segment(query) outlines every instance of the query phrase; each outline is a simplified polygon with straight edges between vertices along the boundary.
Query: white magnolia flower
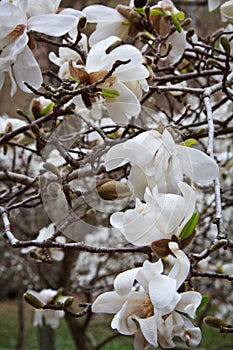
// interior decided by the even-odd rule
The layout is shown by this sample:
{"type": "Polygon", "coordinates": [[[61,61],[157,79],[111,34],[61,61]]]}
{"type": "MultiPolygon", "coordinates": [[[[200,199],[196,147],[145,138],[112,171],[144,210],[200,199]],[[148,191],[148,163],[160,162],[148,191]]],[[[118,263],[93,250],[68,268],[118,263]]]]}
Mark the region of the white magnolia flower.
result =
{"type": "Polygon", "coordinates": [[[162,135],[158,132],[154,130],[150,130],[142,133],[135,137],[121,144],[113,146],[107,153],[105,159],[105,165],[107,172],[129,162],[132,166],[129,177],[131,183],[136,197],[143,198],[146,186],[152,190],[157,185],[158,191],[164,193],[168,192],[175,193],[179,192],[178,183],[183,180],[183,174],[189,177],[195,182],[201,185],[205,185],[211,183],[218,174],[218,166],[211,158],[204,153],[196,149],[182,145],[176,145],[170,133],[165,129],[162,135]]]}
{"type": "Polygon", "coordinates": [[[31,92],[24,84],[25,80],[27,82],[37,89],[41,86],[42,80],[42,75],[38,64],[28,46],[29,39],[27,33],[33,31],[34,31],[54,36],[59,36],[63,35],[77,25],[78,19],[78,15],[71,15],[66,12],[57,14],[45,13],[43,8],[42,14],[30,16],[29,15],[34,13],[32,9],[35,2],[30,2],[30,0],[17,0],[13,2],[8,1],[0,2],[0,88],[1,89],[4,83],[4,75],[7,71],[11,80],[11,96],[15,93],[17,88],[16,83],[20,89],[26,92],[31,92]]]}
{"type": "MultiPolygon", "coordinates": [[[[180,31],[176,31],[168,36],[167,40],[161,44],[161,50],[160,54],[165,56],[164,60],[169,61],[170,64],[177,62],[181,57],[187,45],[186,40],[186,35],[183,29],[181,27],[180,31]],[[173,45],[170,50],[168,56],[167,53],[169,44],[173,45]]],[[[156,31],[159,35],[163,37],[169,34],[171,28],[170,19],[169,17],[175,15],[180,12],[174,5],[172,1],[168,0],[159,1],[156,5],[151,8],[153,10],[158,10],[163,12],[164,14],[163,16],[159,15],[150,15],[150,19],[156,31]]],[[[164,59],[161,57],[162,61],[164,59]]]]}
{"type": "MultiPolygon", "coordinates": [[[[124,39],[131,35],[134,36],[139,32],[144,30],[143,27],[134,22],[134,17],[137,13],[133,14],[134,1],[130,1],[129,6],[118,5],[115,9],[102,5],[93,5],[86,7],[83,11],[89,23],[97,23],[96,30],[91,35],[89,39],[90,47],[102,40],[107,39],[110,35],[114,35],[124,39]]],[[[186,38],[185,33],[182,29],[180,33],[176,31],[171,35],[169,37],[166,43],[162,45],[162,54],[166,52],[168,43],[172,43],[172,48],[169,54],[169,62],[172,63],[178,61],[183,53],[186,46],[186,38]]],[[[150,19],[159,35],[164,36],[170,31],[170,21],[167,17],[155,15],[151,15],[150,19]]],[[[151,7],[151,10],[156,9],[161,10],[164,14],[168,16],[176,14],[179,11],[170,0],[162,0],[155,6],[151,7]]]]}
{"type": "MultiPolygon", "coordinates": [[[[44,227],[39,231],[39,235],[37,236],[36,241],[41,242],[50,238],[54,233],[54,225],[52,222],[48,227],[44,227]]],[[[64,252],[61,250],[57,248],[51,248],[47,250],[49,250],[49,253],[52,259],[56,261],[61,261],[64,257],[64,252]]],[[[35,247],[29,247],[27,248],[23,248],[21,251],[21,253],[26,254],[30,252],[31,251],[36,251],[39,249],[35,247]]],[[[55,240],[58,242],[63,243],[67,242],[66,241],[65,237],[61,236],[57,236],[55,240]]]]}
{"type": "Polygon", "coordinates": [[[145,261],[142,267],[132,269],[119,274],[115,279],[114,284],[115,291],[107,292],[97,297],[92,306],[92,311],[96,313],[116,313],[112,321],[111,325],[113,329],[117,329],[119,333],[126,335],[136,335],[134,344],[136,350],[141,350],[145,349],[145,341],[155,347],[160,345],[164,348],[170,348],[175,346],[172,338],[179,337],[190,346],[197,346],[201,339],[201,333],[199,328],[194,326],[190,319],[195,318],[195,312],[201,301],[201,297],[200,293],[192,291],[181,293],[176,292],[185,280],[189,272],[190,264],[188,259],[175,242],[169,242],[169,248],[176,257],[176,261],[168,275],[163,275],[163,264],[161,260],[155,263],[145,261]]]}
{"type": "MultiPolygon", "coordinates": [[[[123,64],[116,68],[113,74],[103,83],[98,86],[100,88],[104,91],[116,93],[112,98],[105,94],[102,94],[109,115],[114,122],[118,123],[127,124],[129,120],[132,116],[137,116],[140,112],[141,106],[137,96],[138,94],[138,83],[141,84],[141,89],[148,90],[148,85],[145,79],[150,74],[143,64],[143,58],[141,52],[136,48],[130,45],[124,45],[114,48],[107,54],[107,50],[114,44],[120,40],[118,37],[112,36],[98,43],[93,46],[88,54],[85,67],[80,65],[76,67],[81,74],[86,76],[90,83],[94,83],[105,76],[109,72],[113,65],[117,60],[126,61],[130,61],[126,64],[123,64]]],[[[78,105],[80,102],[79,98],[74,97],[73,101],[78,105]]]]}
{"type": "MultiPolygon", "coordinates": [[[[69,48],[63,47],[59,47],[58,51],[58,55],[57,55],[53,52],[49,52],[49,58],[51,62],[52,62],[59,67],[59,69],[58,76],[62,79],[69,79],[70,77],[69,65],[69,61],[76,62],[74,63],[80,62],[82,61],[81,56],[75,51],[69,48]]],[[[82,37],[80,41],[79,40],[79,45],[82,47],[85,52],[87,52],[87,38],[85,34],[82,34],[82,37]]],[[[73,40],[75,40],[75,37],[72,37],[73,40]]]]}
{"type": "MultiPolygon", "coordinates": [[[[54,329],[58,327],[59,323],[59,319],[63,317],[65,313],[64,312],[63,310],[39,309],[35,309],[35,312],[33,324],[35,326],[40,326],[40,328],[43,324],[43,319],[45,322],[45,324],[49,325],[54,329]]],[[[34,290],[30,290],[25,294],[31,295],[39,301],[42,305],[43,306],[47,304],[53,300],[57,295],[57,291],[56,290],[48,289],[44,289],[39,292],[33,291],[34,290]]],[[[64,298],[68,298],[64,296],[63,300],[64,302],[64,298]]]]}
{"type": "Polygon", "coordinates": [[[127,210],[124,212],[117,212],[111,215],[110,221],[111,225],[119,230],[125,237],[127,241],[137,246],[150,244],[154,241],[162,239],[171,239],[172,235],[179,236],[184,226],[191,217],[195,209],[195,194],[191,187],[184,183],[179,183],[179,187],[181,191],[182,195],[172,194],[169,193],[165,194],[158,193],[157,187],[154,188],[152,193],[147,189],[145,193],[145,203],[142,203],[137,197],[135,208],[127,210]]]}

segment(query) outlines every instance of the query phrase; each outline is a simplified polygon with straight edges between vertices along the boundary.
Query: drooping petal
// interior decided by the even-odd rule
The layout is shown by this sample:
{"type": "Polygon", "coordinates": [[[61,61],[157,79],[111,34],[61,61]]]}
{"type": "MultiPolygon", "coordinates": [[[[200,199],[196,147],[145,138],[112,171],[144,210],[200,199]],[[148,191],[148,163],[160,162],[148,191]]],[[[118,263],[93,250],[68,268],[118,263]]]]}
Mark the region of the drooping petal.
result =
{"type": "Polygon", "coordinates": [[[130,293],[131,290],[137,274],[140,269],[141,268],[135,268],[123,272],[117,275],[117,276],[114,281],[114,286],[115,290],[120,296],[124,296],[130,293]]]}
{"type": "Polygon", "coordinates": [[[200,343],[201,339],[201,331],[199,327],[195,327],[192,323],[187,317],[183,316],[182,317],[184,321],[183,332],[176,334],[179,337],[184,341],[185,341],[188,346],[193,347],[197,346],[200,343]]]}
{"type": "Polygon", "coordinates": [[[135,118],[140,113],[141,107],[140,103],[135,94],[130,91],[125,85],[119,82],[118,82],[114,84],[113,89],[118,91],[119,95],[118,97],[112,98],[106,98],[106,105],[108,113],[110,117],[114,122],[118,124],[127,125],[129,122],[130,118],[134,116],[135,118]]]}
{"type": "Polygon", "coordinates": [[[200,293],[193,291],[187,291],[189,292],[185,292],[181,293],[181,298],[179,302],[176,307],[176,310],[188,314],[191,318],[195,318],[196,314],[196,310],[200,304],[202,299],[202,297],[200,293]]]}
{"type": "Polygon", "coordinates": [[[30,49],[26,46],[24,50],[21,54],[19,54],[13,68],[14,72],[15,78],[20,89],[26,92],[31,92],[24,84],[24,82],[26,82],[33,86],[37,90],[41,85],[43,81],[43,80],[40,68],[30,49]]]}
{"type": "Polygon", "coordinates": [[[111,292],[107,292],[102,294],[98,296],[92,305],[92,311],[95,313],[114,313],[118,312],[121,308],[125,301],[125,298],[122,297],[117,294],[117,293],[113,291],[111,292]]]}
{"type": "Polygon", "coordinates": [[[106,153],[105,158],[105,162],[104,164],[107,171],[111,171],[111,170],[123,165],[127,163],[129,161],[125,157],[123,153],[124,151],[123,146],[124,148],[123,143],[114,146],[110,148],[110,150],[106,153]]]}
{"type": "Polygon", "coordinates": [[[183,170],[184,174],[190,177],[194,181],[202,185],[206,185],[212,182],[214,178],[218,176],[218,167],[215,161],[208,156],[204,153],[194,148],[178,145],[176,146],[178,153],[178,157],[183,170]]]}
{"type": "Polygon", "coordinates": [[[137,329],[137,326],[134,320],[136,315],[140,315],[142,311],[141,309],[143,301],[146,299],[146,294],[143,292],[131,292],[131,293],[127,300],[124,304],[121,309],[115,316],[112,321],[111,326],[113,329],[117,329],[119,333],[127,335],[131,335],[136,333],[137,329]]]}
{"type": "Polygon", "coordinates": [[[156,347],[158,346],[157,339],[157,320],[155,314],[154,316],[146,318],[143,319],[138,317],[136,318],[140,326],[142,333],[147,341],[153,346],[156,347]]]}
{"type": "Polygon", "coordinates": [[[169,245],[168,243],[170,249],[177,259],[170,272],[168,276],[173,279],[176,280],[176,289],[178,289],[182,284],[185,280],[188,275],[190,268],[190,264],[189,260],[186,255],[183,251],[179,249],[178,244],[174,242],[169,242],[169,245]]]}

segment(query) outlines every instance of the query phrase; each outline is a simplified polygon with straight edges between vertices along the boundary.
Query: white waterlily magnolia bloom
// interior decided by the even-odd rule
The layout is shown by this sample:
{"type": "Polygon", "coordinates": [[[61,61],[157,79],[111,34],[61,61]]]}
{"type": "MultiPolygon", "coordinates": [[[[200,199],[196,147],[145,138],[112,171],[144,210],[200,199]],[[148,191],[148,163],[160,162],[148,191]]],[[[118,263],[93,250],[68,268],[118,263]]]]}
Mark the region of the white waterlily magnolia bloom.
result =
{"type": "MultiPolygon", "coordinates": [[[[36,241],[41,242],[50,238],[54,233],[54,225],[52,222],[48,227],[44,227],[39,231],[39,235],[37,236],[36,241]]],[[[61,249],[57,248],[51,248],[49,249],[48,250],[50,255],[52,259],[56,261],[60,261],[63,260],[64,256],[64,252],[61,249]]],[[[27,248],[23,248],[21,251],[22,254],[26,254],[30,252],[31,251],[36,251],[39,249],[35,247],[29,247],[27,248]]],[[[65,243],[66,241],[65,237],[61,236],[57,236],[55,240],[60,243],[65,243]]]]}
{"type": "Polygon", "coordinates": [[[170,348],[175,346],[172,338],[179,337],[190,346],[197,346],[201,339],[201,333],[199,328],[194,326],[190,319],[195,318],[196,309],[200,304],[202,299],[200,293],[192,291],[180,293],[176,292],[185,280],[189,272],[190,264],[188,259],[175,242],[169,242],[169,248],[176,258],[176,260],[168,275],[163,274],[163,262],[160,260],[153,264],[146,260],[142,267],[132,269],[121,273],[115,278],[114,285],[115,291],[107,292],[100,295],[94,302],[92,306],[92,311],[96,313],[116,313],[111,323],[112,329],[117,329],[119,333],[126,335],[135,335],[135,349],[142,350],[146,348],[145,341],[156,348],[160,345],[164,348],[170,348]],[[140,330],[136,325],[139,324],[140,330]]]}
{"type": "Polygon", "coordinates": [[[42,76],[40,68],[29,47],[28,46],[29,39],[27,33],[33,31],[58,37],[65,34],[78,24],[78,18],[82,16],[81,11],[72,12],[72,15],[68,12],[56,14],[52,13],[45,13],[46,8],[40,11],[38,15],[32,15],[37,11],[33,11],[35,3],[34,1],[26,0],[17,0],[13,2],[7,1],[0,2],[0,90],[4,83],[4,74],[8,73],[11,80],[11,95],[14,95],[18,87],[25,92],[32,92],[25,86],[24,82],[28,82],[32,86],[37,89],[41,86],[42,80],[42,76]]]}
{"type": "Polygon", "coordinates": [[[112,214],[110,220],[111,225],[117,229],[123,234],[127,241],[137,246],[144,245],[148,245],[155,241],[162,239],[170,239],[174,234],[178,238],[183,228],[193,214],[195,209],[195,194],[191,187],[184,183],[179,183],[179,187],[181,191],[182,195],[168,193],[166,194],[159,193],[156,186],[151,193],[148,188],[145,193],[145,203],[142,203],[137,197],[135,208],[127,210],[124,212],[117,212],[112,214]]]}
{"type": "MultiPolygon", "coordinates": [[[[111,50],[108,54],[107,49],[120,40],[117,36],[112,36],[94,45],[88,54],[85,66],[85,71],[94,82],[105,76],[107,72],[109,72],[113,65],[117,60],[126,61],[130,61],[126,64],[123,64],[116,68],[112,76],[99,86],[102,90],[105,89],[109,91],[116,91],[117,95],[112,98],[104,95],[104,101],[110,118],[117,123],[127,124],[132,116],[136,116],[140,113],[141,107],[138,95],[139,94],[138,83],[141,85],[141,90],[148,90],[148,85],[145,79],[149,76],[149,72],[143,64],[143,57],[140,51],[135,47],[131,45],[125,45],[119,46],[111,50]]],[[[80,103],[79,97],[75,97],[73,100],[78,106],[80,103]]]]}
{"type": "MultiPolygon", "coordinates": [[[[34,317],[33,326],[37,326],[41,327],[43,325],[43,321],[52,328],[55,329],[59,326],[59,319],[63,317],[64,317],[65,314],[63,310],[39,309],[35,309],[35,313],[34,317]]],[[[27,291],[27,294],[31,295],[39,301],[43,306],[47,304],[52,301],[57,294],[57,290],[48,289],[44,289],[39,292],[38,292],[31,290],[27,291]]]]}
{"type": "Polygon", "coordinates": [[[129,181],[131,182],[135,196],[143,199],[146,186],[151,190],[157,185],[158,191],[164,193],[179,193],[178,183],[183,181],[183,176],[186,175],[193,181],[201,185],[206,185],[212,182],[214,178],[218,176],[218,167],[214,160],[202,152],[196,149],[182,145],[176,145],[170,133],[165,129],[162,135],[158,132],[154,130],[150,130],[142,133],[135,137],[121,144],[113,146],[107,153],[105,159],[105,165],[107,172],[129,162],[132,166],[129,177],[129,181]]]}
{"type": "MultiPolygon", "coordinates": [[[[52,62],[59,67],[58,76],[62,79],[69,79],[70,77],[69,65],[69,61],[77,62],[82,61],[81,56],[75,51],[69,48],[63,47],[59,47],[58,51],[58,55],[57,55],[53,52],[49,52],[49,58],[51,62],[52,62]]],[[[81,34],[81,39],[79,42],[79,44],[86,53],[87,51],[87,38],[85,34],[81,34]]],[[[72,37],[73,42],[77,38],[73,37],[72,37]]]]}

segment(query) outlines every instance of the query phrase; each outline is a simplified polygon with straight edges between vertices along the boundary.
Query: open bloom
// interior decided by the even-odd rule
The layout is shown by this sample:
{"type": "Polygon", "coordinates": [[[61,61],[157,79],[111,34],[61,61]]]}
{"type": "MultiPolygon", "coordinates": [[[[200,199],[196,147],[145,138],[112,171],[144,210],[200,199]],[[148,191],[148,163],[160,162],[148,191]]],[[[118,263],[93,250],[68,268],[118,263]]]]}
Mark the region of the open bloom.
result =
{"type": "MultiPolygon", "coordinates": [[[[54,233],[54,225],[52,222],[48,227],[44,227],[39,231],[39,235],[37,236],[36,241],[42,242],[41,241],[49,239],[54,233]]],[[[56,248],[49,248],[48,251],[52,259],[56,261],[60,261],[62,260],[64,256],[64,252],[60,249],[56,248]]],[[[40,249],[39,249],[35,247],[27,247],[29,248],[24,248],[20,251],[24,254],[34,251],[37,253],[38,259],[40,256],[40,249]]],[[[56,239],[56,241],[61,243],[65,243],[66,241],[65,237],[61,236],[57,236],[56,239]]]]}
{"type": "MultiPolygon", "coordinates": [[[[109,115],[114,122],[118,123],[127,124],[129,120],[132,116],[136,116],[140,113],[141,107],[139,100],[142,90],[148,90],[148,85],[145,79],[150,74],[143,64],[143,57],[140,51],[136,48],[130,45],[124,45],[112,48],[114,44],[120,41],[119,37],[112,36],[98,43],[93,46],[88,54],[85,66],[83,65],[71,66],[71,75],[81,82],[84,83],[94,83],[105,76],[109,72],[113,65],[118,60],[125,62],[125,63],[118,66],[111,76],[98,86],[102,91],[100,95],[106,106],[109,115]],[[113,49],[108,53],[109,48],[113,49]],[[140,85],[140,90],[138,87],[140,85]]],[[[80,99],[79,96],[72,99],[78,106],[80,103],[80,99]]]]}
{"type": "Polygon", "coordinates": [[[184,174],[197,183],[201,185],[205,185],[211,182],[218,174],[218,167],[214,160],[202,152],[196,149],[182,145],[176,145],[170,133],[166,130],[161,134],[154,130],[149,130],[121,144],[113,146],[107,153],[105,159],[105,165],[107,172],[129,162],[132,166],[129,177],[131,183],[136,197],[143,198],[146,186],[152,190],[157,185],[158,191],[164,193],[168,192],[175,193],[179,193],[178,183],[183,180],[184,174]]]}
{"type": "Polygon", "coordinates": [[[112,214],[110,220],[111,225],[119,230],[125,237],[127,241],[135,245],[147,245],[155,241],[162,239],[170,239],[174,235],[179,237],[183,227],[191,217],[195,209],[195,194],[191,187],[184,183],[179,183],[179,187],[181,191],[182,195],[173,194],[169,193],[165,194],[158,193],[156,186],[153,190],[152,193],[147,189],[145,193],[145,203],[142,203],[137,197],[135,208],[127,210],[124,212],[117,212],[112,214]]]}
{"type": "Polygon", "coordinates": [[[111,325],[113,329],[117,329],[119,333],[127,335],[135,335],[135,349],[140,350],[145,349],[145,341],[155,347],[171,348],[175,346],[172,338],[179,337],[190,346],[197,346],[201,339],[201,333],[199,328],[194,326],[190,319],[195,318],[195,312],[201,301],[201,295],[197,292],[191,291],[180,293],[177,291],[183,283],[188,275],[190,266],[189,261],[185,254],[180,250],[175,242],[169,242],[169,248],[176,258],[175,262],[168,275],[163,274],[163,264],[161,260],[155,263],[145,261],[142,267],[132,269],[121,273],[115,278],[114,285],[115,291],[107,292],[97,297],[92,306],[92,311],[96,313],[116,313],[112,321],[111,325]]]}
{"type": "Polygon", "coordinates": [[[48,289],[44,289],[39,292],[33,291],[34,290],[30,290],[26,293],[30,298],[30,294],[39,304],[40,302],[40,308],[35,310],[35,314],[33,324],[35,326],[42,326],[43,324],[43,319],[45,322],[45,324],[49,325],[54,329],[58,327],[59,323],[59,319],[63,317],[65,313],[64,312],[63,310],[40,309],[41,308],[50,302],[52,302],[57,295],[57,291],[56,290],[48,289]]]}
{"type": "Polygon", "coordinates": [[[13,2],[7,1],[0,2],[0,90],[4,83],[4,75],[7,71],[11,80],[11,96],[15,93],[18,85],[20,89],[26,92],[31,92],[24,84],[25,80],[27,82],[37,89],[41,86],[42,80],[42,76],[40,68],[31,51],[28,45],[29,41],[28,33],[34,31],[54,36],[59,36],[63,35],[77,25],[78,19],[83,14],[79,11],[70,13],[65,10],[60,12],[59,14],[49,13],[45,13],[45,8],[42,7],[43,10],[39,11],[33,11],[33,3],[28,0],[18,0],[13,2]]]}

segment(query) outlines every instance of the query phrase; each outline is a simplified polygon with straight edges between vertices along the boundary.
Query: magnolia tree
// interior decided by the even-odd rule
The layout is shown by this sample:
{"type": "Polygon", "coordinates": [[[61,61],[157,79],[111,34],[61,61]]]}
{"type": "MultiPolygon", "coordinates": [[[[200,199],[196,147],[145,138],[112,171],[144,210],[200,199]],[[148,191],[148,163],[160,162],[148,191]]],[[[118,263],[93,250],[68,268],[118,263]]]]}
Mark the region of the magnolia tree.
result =
{"type": "MultiPolygon", "coordinates": [[[[10,95],[14,96],[18,88],[31,96],[31,102],[13,116],[6,113],[0,117],[1,170],[0,177],[2,183],[0,196],[4,249],[9,255],[17,253],[30,267],[30,276],[23,282],[24,299],[35,308],[34,326],[42,327],[46,324],[53,329],[57,327],[62,316],[66,318],[78,349],[100,349],[119,334],[133,336],[134,349],[171,348],[182,345],[195,346],[201,344],[203,323],[216,328],[222,333],[233,333],[231,282],[233,278],[233,265],[231,261],[233,242],[230,231],[232,224],[232,118],[233,102],[232,41],[233,1],[224,2],[209,0],[209,11],[220,11],[223,26],[206,38],[199,37],[192,25],[192,20],[170,0],[154,1],[135,0],[126,5],[119,4],[114,8],[99,4],[86,6],[81,11],[70,8],[60,8],[60,1],[26,0],[0,0],[0,88],[4,89],[4,80],[10,81],[10,95]],[[97,313],[113,313],[111,325],[115,332],[99,342],[89,335],[88,326],[97,313]],[[36,58],[43,47],[51,69],[43,71],[36,58]],[[31,218],[30,226],[24,222],[31,218]]],[[[106,317],[101,327],[110,328],[106,317]]],[[[7,274],[7,265],[0,268],[7,274]]]]}

